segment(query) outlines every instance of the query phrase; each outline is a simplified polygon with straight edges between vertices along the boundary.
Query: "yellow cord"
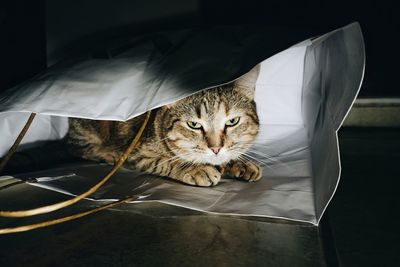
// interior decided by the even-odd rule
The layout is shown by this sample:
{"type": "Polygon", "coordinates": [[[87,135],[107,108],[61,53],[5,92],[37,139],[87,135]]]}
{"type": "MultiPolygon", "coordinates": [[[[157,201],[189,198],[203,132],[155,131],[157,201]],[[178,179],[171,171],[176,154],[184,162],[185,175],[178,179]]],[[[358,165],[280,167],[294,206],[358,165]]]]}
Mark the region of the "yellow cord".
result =
{"type": "MultiPolygon", "coordinates": [[[[109,173],[99,182],[87,191],[71,199],[61,202],[33,209],[16,211],[0,211],[0,217],[25,217],[47,213],[69,206],[92,194],[106,182],[110,179],[113,174],[121,167],[133,150],[139,141],[150,118],[151,111],[148,111],[144,121],[135,137],[109,173]]],[[[127,199],[118,201],[92,210],[62,218],[57,219],[35,224],[11,228],[0,229],[0,234],[20,232],[39,228],[64,222],[85,216],[97,211],[119,204],[132,199],[131,197],[127,199]]],[[[31,116],[13,145],[14,149],[10,149],[9,153],[11,153],[8,158],[10,158],[28,129],[35,115],[33,112],[31,116]]],[[[2,162],[2,167],[6,164],[2,162]]]]}
{"type": "Polygon", "coordinates": [[[9,228],[4,228],[0,229],[0,234],[5,234],[21,232],[32,230],[58,224],[76,219],[80,218],[93,213],[112,207],[123,203],[129,201],[136,199],[135,197],[130,197],[124,199],[95,208],[91,210],[79,213],[64,217],[47,221],[42,222],[28,225],[21,226],[9,228]]]}
{"type": "Polygon", "coordinates": [[[36,115],[36,113],[31,113],[25,125],[16,139],[14,143],[7,153],[3,159],[0,164],[0,174],[1,174],[7,163],[10,159],[16,150],[18,146],[28,130],[32,122],[36,115]]]}

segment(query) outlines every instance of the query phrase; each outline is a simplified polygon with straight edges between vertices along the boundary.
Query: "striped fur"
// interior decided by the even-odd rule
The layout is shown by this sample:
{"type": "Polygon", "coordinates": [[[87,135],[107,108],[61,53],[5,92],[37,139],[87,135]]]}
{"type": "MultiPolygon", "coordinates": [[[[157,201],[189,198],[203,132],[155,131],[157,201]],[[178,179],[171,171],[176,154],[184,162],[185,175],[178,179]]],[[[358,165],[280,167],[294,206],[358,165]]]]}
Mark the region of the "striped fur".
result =
{"type": "MultiPolygon", "coordinates": [[[[217,185],[222,175],[226,174],[249,181],[255,181],[261,178],[261,170],[258,165],[245,159],[244,153],[249,149],[259,130],[259,124],[254,99],[254,86],[259,70],[258,66],[251,71],[233,83],[203,91],[172,104],[156,109],[140,142],[125,164],[126,167],[157,175],[169,177],[187,184],[202,186],[217,185]],[[233,126],[227,126],[227,121],[239,117],[238,123],[233,126]],[[194,129],[188,125],[188,121],[199,123],[202,127],[194,129]]],[[[144,117],[140,116],[125,122],[107,121],[100,121],[70,118],[70,128],[68,136],[68,141],[74,154],[86,159],[113,164],[120,156],[135,135],[144,117]]]]}

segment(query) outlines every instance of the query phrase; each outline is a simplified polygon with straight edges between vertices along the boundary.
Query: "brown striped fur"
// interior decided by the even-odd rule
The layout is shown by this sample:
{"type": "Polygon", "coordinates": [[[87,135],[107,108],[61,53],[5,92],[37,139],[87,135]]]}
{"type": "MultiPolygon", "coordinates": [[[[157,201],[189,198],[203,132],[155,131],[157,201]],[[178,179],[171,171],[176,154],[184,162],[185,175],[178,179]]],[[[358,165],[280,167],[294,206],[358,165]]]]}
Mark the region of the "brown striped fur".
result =
{"type": "MultiPolygon", "coordinates": [[[[249,181],[255,181],[261,178],[261,168],[256,164],[245,159],[243,155],[249,148],[257,135],[259,129],[259,125],[254,98],[255,82],[258,76],[259,65],[248,73],[232,83],[196,93],[171,105],[167,105],[155,110],[140,143],[128,159],[124,166],[149,173],[172,178],[187,184],[202,186],[217,185],[223,173],[249,181]],[[239,116],[239,122],[233,126],[227,126],[225,122],[239,116]],[[187,124],[188,120],[201,124],[201,128],[193,129],[187,124]]],[[[74,153],[86,159],[113,164],[120,156],[135,135],[144,117],[139,116],[125,122],[109,121],[99,121],[83,119],[70,118],[70,128],[68,136],[68,141],[74,153]]]]}

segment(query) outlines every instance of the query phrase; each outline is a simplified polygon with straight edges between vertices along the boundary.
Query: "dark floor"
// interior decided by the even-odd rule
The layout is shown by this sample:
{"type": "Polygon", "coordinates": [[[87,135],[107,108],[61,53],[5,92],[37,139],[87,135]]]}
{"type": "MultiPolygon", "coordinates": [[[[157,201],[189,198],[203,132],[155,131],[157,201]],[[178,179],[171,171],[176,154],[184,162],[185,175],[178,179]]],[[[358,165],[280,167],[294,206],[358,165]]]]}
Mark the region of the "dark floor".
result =
{"type": "Polygon", "coordinates": [[[400,129],[358,128],[344,128],[339,132],[342,164],[342,177],[337,192],[328,210],[328,218],[332,231],[339,261],[341,266],[400,266],[400,233],[399,229],[400,195],[400,129]]]}
{"type": "MultiPolygon", "coordinates": [[[[140,203],[132,210],[132,205],[122,206],[71,222],[35,231],[0,236],[0,266],[326,266],[318,228],[307,224],[298,224],[264,219],[217,216],[156,203],[140,203]]],[[[30,193],[17,198],[13,206],[17,207],[34,196],[38,199],[54,202],[60,201],[61,195],[37,188],[22,184],[14,188],[15,192],[2,193],[0,200],[10,199],[10,194],[20,195],[18,191],[30,193]]],[[[72,210],[54,215],[54,217],[89,209],[84,203],[72,210]]],[[[12,224],[13,220],[3,221],[2,228],[12,224]]],[[[25,219],[20,224],[33,222],[25,219]]],[[[38,222],[44,218],[37,218],[38,222]]]]}
{"type": "MultiPolygon", "coordinates": [[[[336,194],[319,228],[308,225],[272,220],[209,215],[202,213],[155,203],[141,203],[129,212],[122,212],[124,206],[112,210],[108,210],[76,221],[40,230],[12,235],[0,236],[0,266],[337,266],[400,266],[400,237],[397,232],[399,205],[397,187],[400,183],[400,129],[385,129],[347,128],[340,131],[340,137],[342,164],[342,178],[336,194]]],[[[33,197],[25,195],[15,199],[15,205],[33,197]]],[[[32,193],[35,199],[40,199],[43,192],[38,189],[32,193]]],[[[16,194],[27,185],[22,185],[8,194],[16,194]]],[[[84,205],[76,207],[74,211],[84,209],[84,205]]],[[[5,225],[13,223],[5,221],[5,225]]]]}

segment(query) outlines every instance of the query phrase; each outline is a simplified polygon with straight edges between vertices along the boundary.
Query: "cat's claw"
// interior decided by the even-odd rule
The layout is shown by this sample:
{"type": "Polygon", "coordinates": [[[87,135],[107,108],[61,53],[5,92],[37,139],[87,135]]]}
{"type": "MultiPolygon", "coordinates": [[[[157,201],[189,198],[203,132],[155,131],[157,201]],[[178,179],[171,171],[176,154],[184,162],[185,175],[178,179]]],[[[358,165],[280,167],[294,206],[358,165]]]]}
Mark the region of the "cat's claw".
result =
{"type": "Polygon", "coordinates": [[[213,186],[217,185],[221,178],[221,174],[215,167],[209,166],[202,166],[200,167],[195,167],[190,170],[187,171],[183,177],[182,181],[185,183],[193,185],[202,186],[206,187],[207,186],[213,186]]]}
{"type": "Polygon", "coordinates": [[[261,167],[254,163],[250,161],[243,163],[245,162],[239,161],[234,161],[230,166],[227,171],[227,174],[236,178],[241,178],[249,182],[253,182],[258,180],[262,178],[262,171],[261,167]]]}

